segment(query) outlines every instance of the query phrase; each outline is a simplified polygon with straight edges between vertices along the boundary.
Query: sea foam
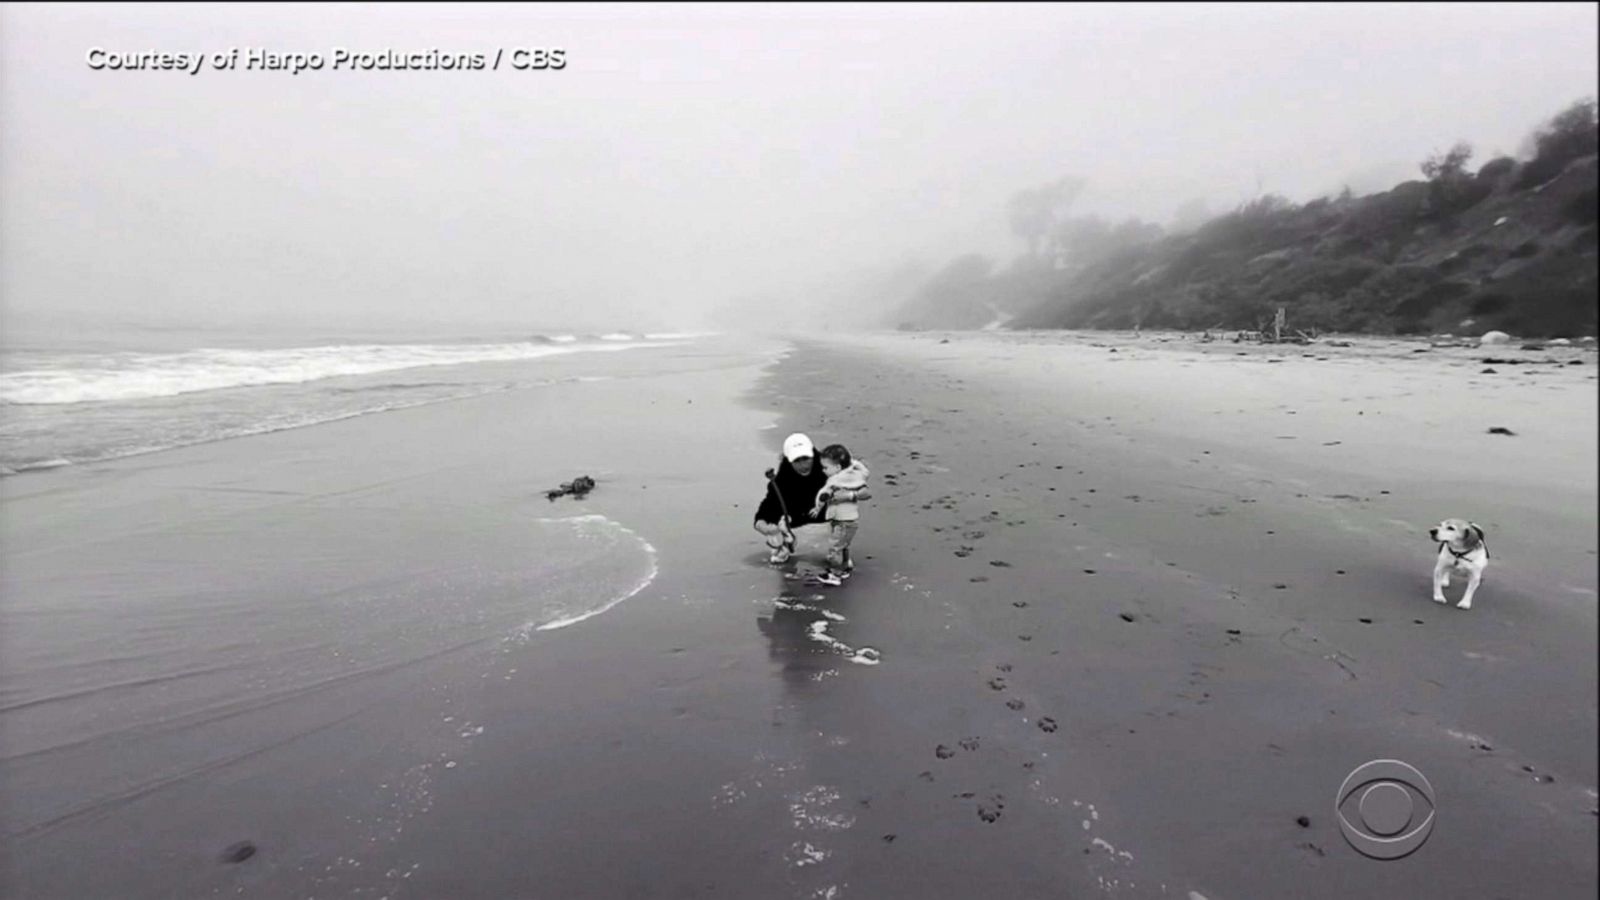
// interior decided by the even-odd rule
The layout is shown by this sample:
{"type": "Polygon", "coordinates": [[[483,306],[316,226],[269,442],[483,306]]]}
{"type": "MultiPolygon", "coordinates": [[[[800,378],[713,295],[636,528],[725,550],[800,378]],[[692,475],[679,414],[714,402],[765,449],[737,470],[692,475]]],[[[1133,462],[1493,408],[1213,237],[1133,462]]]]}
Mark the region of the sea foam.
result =
{"type": "Polygon", "coordinates": [[[178,353],[127,353],[61,356],[27,370],[0,374],[0,401],[21,405],[49,405],[145,399],[232,388],[309,382],[333,377],[363,375],[421,367],[533,359],[564,354],[672,346],[670,341],[637,340],[623,335],[592,343],[566,341],[555,345],[546,340],[507,343],[338,345],[271,349],[200,349],[178,353]]]}
{"type": "Polygon", "coordinates": [[[563,524],[571,526],[578,534],[613,545],[632,544],[644,552],[648,561],[648,571],[630,586],[610,596],[596,596],[594,605],[584,609],[545,610],[545,614],[555,616],[545,621],[530,621],[516,630],[513,637],[525,641],[533,631],[543,632],[561,629],[577,624],[606,612],[641,592],[653,582],[659,573],[657,549],[633,530],[602,515],[590,514],[559,519],[538,519],[541,524],[563,524]]]}

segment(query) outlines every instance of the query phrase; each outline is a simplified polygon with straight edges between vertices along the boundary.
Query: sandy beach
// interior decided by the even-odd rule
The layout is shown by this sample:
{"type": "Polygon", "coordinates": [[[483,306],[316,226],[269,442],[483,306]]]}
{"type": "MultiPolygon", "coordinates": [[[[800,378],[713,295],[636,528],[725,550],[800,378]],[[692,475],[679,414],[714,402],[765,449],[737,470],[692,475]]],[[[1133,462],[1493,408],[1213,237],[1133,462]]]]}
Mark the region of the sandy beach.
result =
{"type": "Polygon", "coordinates": [[[559,364],[564,379],[542,386],[1,480],[0,784],[4,789],[4,897],[1179,897],[1590,897],[1597,887],[1596,352],[1431,346],[1425,341],[1351,339],[1352,347],[1198,344],[1179,335],[922,333],[755,340],[729,337],[559,364]],[[823,544],[807,535],[797,565],[775,570],[748,523],[784,434],[844,443],[873,470],[851,580],[836,589],[806,584],[823,544]],[[1365,761],[1388,758],[1415,765],[1436,791],[1437,828],[1417,853],[1385,863],[1358,854],[1342,838],[1332,803],[1344,777],[1365,761]],[[1494,559],[1471,612],[1430,602],[1430,525],[1448,516],[1482,524],[1494,559]],[[584,473],[600,482],[588,497],[547,500],[542,491],[584,473]]]}
{"type": "Polygon", "coordinates": [[[895,895],[909,884],[962,896],[1006,884],[1010,895],[1121,893],[1130,896],[1581,896],[1595,887],[1595,359],[1592,352],[1430,348],[1428,342],[1354,339],[1352,348],[1195,344],[1172,335],[920,335],[859,339],[812,347],[785,385],[786,427],[818,419],[862,445],[896,486],[873,510],[882,553],[911,583],[886,621],[884,681],[907,673],[902,643],[922,660],[903,691],[927,699],[904,770],[929,771],[904,819],[947,821],[963,842],[905,867],[860,878],[866,896],[895,895]],[[1342,840],[1331,803],[1345,774],[1376,757],[1406,760],[1438,791],[1438,830],[1416,855],[1384,864],[1359,856],[1342,840]],[[1495,589],[1470,614],[1429,601],[1430,524],[1446,516],[1471,517],[1489,532],[1495,589]],[[1484,355],[1556,362],[1497,367],[1503,375],[1480,375],[1484,355]],[[979,828],[1004,797],[998,833],[979,828]]]}

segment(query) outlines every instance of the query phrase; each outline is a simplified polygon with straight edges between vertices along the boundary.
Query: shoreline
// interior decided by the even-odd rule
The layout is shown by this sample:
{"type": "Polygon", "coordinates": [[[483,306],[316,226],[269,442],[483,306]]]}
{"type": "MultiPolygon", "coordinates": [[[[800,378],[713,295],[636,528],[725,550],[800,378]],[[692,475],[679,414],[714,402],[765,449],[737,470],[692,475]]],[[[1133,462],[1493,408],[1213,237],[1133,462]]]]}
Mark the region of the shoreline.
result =
{"type": "Polygon", "coordinates": [[[216,891],[262,896],[419,892],[412,896],[503,896],[523,890],[525,853],[489,861],[463,889],[422,886],[479,871],[463,845],[493,848],[494,836],[547,827],[550,848],[568,822],[537,794],[599,790],[614,759],[554,737],[610,729],[625,714],[663,735],[677,719],[654,705],[658,679],[716,652],[670,653],[657,640],[698,647],[706,610],[688,601],[732,555],[706,547],[746,548],[745,533],[720,538],[709,510],[759,490],[716,474],[761,451],[763,412],[743,406],[735,394],[770,362],[775,346],[714,341],[563,366],[566,375],[608,374],[607,380],[573,380],[66,469],[3,483],[3,706],[0,710],[0,784],[5,785],[5,837],[0,840],[0,895],[34,898],[198,896],[216,891]],[[543,490],[582,473],[599,481],[588,498],[547,501],[543,490]],[[575,519],[605,517],[596,545],[561,525],[575,519]],[[219,859],[226,846],[255,848],[242,863],[219,859]],[[547,622],[527,600],[559,599],[547,622]],[[695,454],[653,452],[652,447],[695,447],[695,454]],[[598,608],[583,598],[618,589],[598,608]],[[95,867],[73,864],[94,847],[95,867]],[[246,653],[258,640],[281,651],[246,653]],[[208,657],[188,664],[176,650],[208,657]]]}

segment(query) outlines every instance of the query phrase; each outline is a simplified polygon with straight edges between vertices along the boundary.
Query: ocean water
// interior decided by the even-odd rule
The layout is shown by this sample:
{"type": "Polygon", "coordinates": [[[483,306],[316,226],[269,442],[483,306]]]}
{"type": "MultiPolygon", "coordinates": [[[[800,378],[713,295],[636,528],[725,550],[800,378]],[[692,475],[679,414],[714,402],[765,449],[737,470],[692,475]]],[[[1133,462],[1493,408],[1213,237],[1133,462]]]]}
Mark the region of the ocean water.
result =
{"type": "MultiPolygon", "coordinates": [[[[415,509],[284,502],[229,516],[65,535],[52,521],[49,493],[8,498],[0,520],[0,635],[0,782],[7,785],[8,815],[0,836],[70,856],[103,827],[127,844],[146,809],[199,783],[230,797],[232,773],[271,763],[315,736],[350,733],[348,746],[368,747],[367,728],[393,729],[385,760],[356,763],[333,780],[371,794],[468,750],[475,736],[499,726],[460,700],[485,679],[515,679],[518,648],[561,639],[645,589],[657,575],[657,550],[631,523],[579,510],[564,516],[541,498],[527,510],[415,509]]],[[[698,334],[548,332],[519,334],[257,334],[137,331],[7,338],[0,360],[0,459],[12,485],[53,476],[42,470],[538,385],[564,379],[563,368],[504,363],[584,354],[613,355],[684,344],[698,334]]],[[[423,800],[400,798],[395,815],[414,815],[423,800]]]]}
{"type": "Polygon", "coordinates": [[[9,475],[314,424],[533,385],[508,375],[505,368],[478,365],[576,354],[609,353],[673,345],[698,336],[691,333],[570,332],[560,331],[476,335],[256,334],[233,331],[126,330],[95,333],[73,332],[26,336],[8,335],[0,351],[0,475],[9,475]]]}

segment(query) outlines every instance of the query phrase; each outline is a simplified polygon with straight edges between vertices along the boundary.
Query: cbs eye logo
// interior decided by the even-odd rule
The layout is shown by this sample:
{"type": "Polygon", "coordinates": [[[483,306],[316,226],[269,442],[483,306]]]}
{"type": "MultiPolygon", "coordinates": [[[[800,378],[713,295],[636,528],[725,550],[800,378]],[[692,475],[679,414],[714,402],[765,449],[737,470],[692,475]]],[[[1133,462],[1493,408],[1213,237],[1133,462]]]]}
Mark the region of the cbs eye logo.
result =
{"type": "Polygon", "coordinates": [[[1345,839],[1355,850],[1371,858],[1385,860],[1399,859],[1416,851],[1430,836],[1435,820],[1435,794],[1427,779],[1416,768],[1397,760],[1373,760],[1358,767],[1345,779],[1336,798],[1334,813],[1345,839]],[[1419,809],[1419,801],[1425,801],[1425,811],[1419,809]]]}

